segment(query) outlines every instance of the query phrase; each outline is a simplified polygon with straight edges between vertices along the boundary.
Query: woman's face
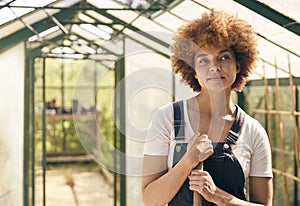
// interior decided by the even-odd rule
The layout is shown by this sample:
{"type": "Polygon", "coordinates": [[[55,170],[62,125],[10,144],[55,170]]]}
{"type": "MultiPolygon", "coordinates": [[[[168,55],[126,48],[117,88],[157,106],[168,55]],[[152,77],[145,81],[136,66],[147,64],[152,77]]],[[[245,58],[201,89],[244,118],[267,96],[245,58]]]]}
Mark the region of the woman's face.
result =
{"type": "Polygon", "coordinates": [[[194,64],[196,73],[195,77],[198,81],[202,88],[202,89],[213,90],[219,90],[230,89],[236,78],[236,75],[240,70],[235,58],[234,52],[230,48],[214,47],[206,47],[205,49],[197,51],[194,58],[194,64]]]}

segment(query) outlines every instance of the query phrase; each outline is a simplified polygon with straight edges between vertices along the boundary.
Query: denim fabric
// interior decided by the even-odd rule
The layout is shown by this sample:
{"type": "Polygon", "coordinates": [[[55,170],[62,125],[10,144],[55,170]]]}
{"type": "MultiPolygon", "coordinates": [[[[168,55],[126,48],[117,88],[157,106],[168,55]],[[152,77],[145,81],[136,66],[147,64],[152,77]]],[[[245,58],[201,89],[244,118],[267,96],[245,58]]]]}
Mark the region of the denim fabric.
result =
{"type": "MultiPolygon", "coordinates": [[[[237,159],[233,154],[230,145],[228,148],[224,147],[224,143],[218,143],[214,145],[214,154],[206,160],[204,162],[204,170],[209,172],[216,186],[240,199],[246,200],[244,189],[245,181],[244,174],[240,165],[237,159]]],[[[189,180],[187,179],[182,186],[178,192],[168,205],[171,206],[193,206],[193,191],[189,190],[189,180]]],[[[203,198],[202,201],[202,206],[212,206],[216,204],[214,204],[207,201],[203,198]]],[[[182,151],[181,153],[182,157],[183,155],[182,151]]],[[[174,150],[174,155],[176,152],[174,150]]]]}

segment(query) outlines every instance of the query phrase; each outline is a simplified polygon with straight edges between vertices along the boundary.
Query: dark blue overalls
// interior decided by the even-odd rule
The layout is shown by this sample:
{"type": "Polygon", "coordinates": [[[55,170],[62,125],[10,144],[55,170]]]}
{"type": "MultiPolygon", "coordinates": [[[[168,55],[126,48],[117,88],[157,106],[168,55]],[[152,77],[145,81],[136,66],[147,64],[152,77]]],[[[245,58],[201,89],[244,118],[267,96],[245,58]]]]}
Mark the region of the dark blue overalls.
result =
{"type": "MultiPolygon", "coordinates": [[[[243,171],[237,159],[232,152],[231,146],[229,145],[235,144],[239,136],[242,124],[243,124],[245,114],[244,111],[237,107],[237,115],[236,119],[226,137],[225,142],[213,143],[214,149],[214,154],[204,161],[204,170],[208,172],[211,176],[216,186],[242,200],[246,200],[244,191],[245,179],[243,171]]],[[[173,102],[174,118],[174,123],[175,139],[176,141],[185,139],[184,128],[185,124],[184,122],[184,118],[183,101],[173,102]]],[[[189,179],[187,178],[183,185],[174,197],[168,204],[170,206],[193,206],[193,191],[189,190],[189,179]]],[[[176,143],[174,150],[173,159],[173,167],[182,157],[185,153],[187,148],[187,143],[176,143]]],[[[212,206],[216,204],[206,201],[203,197],[202,202],[202,206],[212,206]]]]}

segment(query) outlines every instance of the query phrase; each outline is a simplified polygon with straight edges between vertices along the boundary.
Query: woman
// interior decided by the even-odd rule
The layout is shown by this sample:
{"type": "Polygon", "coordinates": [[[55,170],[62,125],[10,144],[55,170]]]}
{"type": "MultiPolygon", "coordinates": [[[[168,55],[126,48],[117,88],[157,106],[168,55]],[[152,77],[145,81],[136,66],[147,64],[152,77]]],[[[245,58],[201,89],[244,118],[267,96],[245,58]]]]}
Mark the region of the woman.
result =
{"type": "Polygon", "coordinates": [[[246,22],[224,12],[212,10],[209,14],[203,14],[201,19],[196,19],[185,24],[178,29],[174,44],[171,48],[173,52],[172,61],[174,72],[180,74],[183,80],[198,94],[192,98],[164,106],[157,111],[153,118],[147,137],[144,153],[144,175],[142,181],[143,200],[145,205],[167,205],[193,206],[193,192],[195,191],[203,197],[202,205],[272,205],[272,175],[271,152],[267,134],[260,124],[231,101],[231,91],[241,91],[254,66],[257,56],[255,37],[253,30],[246,22]],[[196,169],[199,163],[204,165],[204,170],[196,169]],[[248,191],[246,196],[245,188],[246,182],[248,191]]]}

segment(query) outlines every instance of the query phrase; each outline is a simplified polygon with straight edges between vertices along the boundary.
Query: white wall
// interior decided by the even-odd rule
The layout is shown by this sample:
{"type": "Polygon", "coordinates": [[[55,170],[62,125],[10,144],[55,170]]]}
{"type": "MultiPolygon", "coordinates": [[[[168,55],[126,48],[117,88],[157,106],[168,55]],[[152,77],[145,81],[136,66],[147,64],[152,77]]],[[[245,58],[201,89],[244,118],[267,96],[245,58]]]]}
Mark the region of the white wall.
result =
{"type": "Polygon", "coordinates": [[[0,204],[4,206],[18,206],[22,205],[23,195],[23,125],[24,119],[23,115],[24,111],[24,68],[25,59],[24,44],[21,43],[0,54],[0,63],[1,67],[0,72],[0,166],[0,204]]]}

